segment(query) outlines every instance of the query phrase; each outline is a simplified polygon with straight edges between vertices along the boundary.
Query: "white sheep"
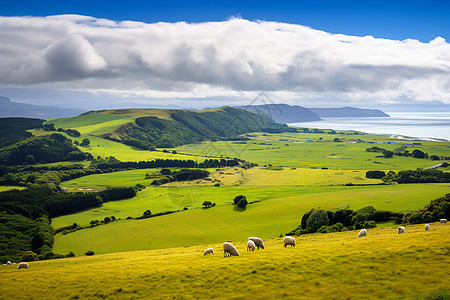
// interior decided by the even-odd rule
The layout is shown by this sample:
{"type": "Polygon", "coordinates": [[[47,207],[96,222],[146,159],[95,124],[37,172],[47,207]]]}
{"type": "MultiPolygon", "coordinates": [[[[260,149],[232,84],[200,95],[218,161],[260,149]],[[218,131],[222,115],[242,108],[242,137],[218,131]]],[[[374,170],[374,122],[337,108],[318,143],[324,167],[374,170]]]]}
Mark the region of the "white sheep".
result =
{"type": "Polygon", "coordinates": [[[292,247],[295,247],[296,245],[296,241],[294,237],[289,236],[285,236],[283,239],[283,246],[285,247],[289,245],[292,247]]]}
{"type": "Polygon", "coordinates": [[[430,228],[430,225],[429,224],[425,224],[425,229],[427,232],[430,228]]]}
{"type": "Polygon", "coordinates": [[[440,223],[447,223],[447,219],[440,219],[440,221],[439,219],[440,223]]]}
{"type": "Polygon", "coordinates": [[[20,262],[17,268],[17,269],[21,269],[25,268],[23,269],[27,269],[29,268],[29,264],[26,262],[20,262]]]}
{"type": "Polygon", "coordinates": [[[228,242],[223,243],[224,257],[231,256],[239,256],[239,254],[235,246],[228,242]]]}
{"type": "Polygon", "coordinates": [[[398,228],[398,234],[404,233],[405,231],[405,227],[401,226],[399,227],[398,228]]]}
{"type": "Polygon", "coordinates": [[[358,237],[362,237],[367,235],[367,230],[365,229],[361,229],[358,235],[358,237]]]}
{"type": "Polygon", "coordinates": [[[248,251],[255,251],[256,247],[255,243],[251,240],[248,240],[247,252],[248,251]]]}
{"type": "Polygon", "coordinates": [[[262,249],[266,248],[265,247],[262,239],[257,237],[250,237],[247,239],[253,241],[258,250],[261,248],[262,249]]]}
{"type": "Polygon", "coordinates": [[[8,262],[7,260],[6,265],[11,265],[12,264],[9,260],[8,262]]]}
{"type": "Polygon", "coordinates": [[[204,255],[203,253],[204,256],[214,254],[213,252],[213,248],[206,248],[208,249],[204,250],[204,255]]]}

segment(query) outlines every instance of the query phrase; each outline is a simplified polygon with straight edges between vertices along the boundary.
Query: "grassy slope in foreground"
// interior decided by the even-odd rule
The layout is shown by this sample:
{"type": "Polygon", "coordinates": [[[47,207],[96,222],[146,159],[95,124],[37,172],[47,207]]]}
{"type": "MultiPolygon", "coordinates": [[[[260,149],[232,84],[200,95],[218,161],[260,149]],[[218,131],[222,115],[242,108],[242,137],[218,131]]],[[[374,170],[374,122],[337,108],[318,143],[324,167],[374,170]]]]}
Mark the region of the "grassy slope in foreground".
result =
{"type": "Polygon", "coordinates": [[[424,231],[423,224],[407,226],[405,234],[398,235],[395,228],[370,229],[367,237],[357,238],[355,231],[327,234],[314,234],[297,237],[297,248],[283,248],[280,238],[265,241],[266,249],[253,252],[245,252],[246,241],[234,243],[240,252],[240,257],[223,258],[222,243],[184,248],[129,252],[30,263],[30,270],[18,270],[13,266],[1,266],[0,271],[2,282],[0,291],[3,298],[39,299],[44,295],[48,298],[134,298],[169,299],[173,298],[194,299],[264,298],[271,299],[289,298],[316,299],[362,299],[394,299],[427,296],[448,289],[448,279],[450,275],[450,225],[433,223],[429,231],[424,231]],[[215,255],[208,257],[202,256],[202,251],[209,246],[215,247],[215,255]]]}
{"type": "MultiPolygon", "coordinates": [[[[356,210],[366,206],[371,205],[380,210],[384,209],[398,211],[417,209],[448,192],[448,184],[414,184],[412,185],[399,185],[364,187],[336,192],[327,191],[322,193],[305,194],[301,192],[297,195],[281,198],[271,198],[261,202],[248,205],[246,211],[237,211],[231,203],[232,199],[222,196],[227,190],[228,195],[239,195],[225,189],[212,187],[200,195],[206,198],[200,200],[212,200],[219,205],[209,209],[191,209],[173,214],[140,220],[122,220],[90,229],[81,230],[70,234],[56,236],[53,251],[57,253],[67,253],[72,250],[77,256],[91,249],[97,253],[105,253],[134,250],[157,249],[194,245],[231,240],[242,240],[249,236],[255,235],[264,238],[276,237],[297,227],[303,214],[313,208],[336,209],[346,207],[356,210]],[[216,198],[208,197],[209,192],[213,193],[216,198]]],[[[55,224],[66,225],[78,222],[85,225],[91,217],[84,213],[60,217],[54,220],[55,224]]],[[[109,216],[125,217],[119,213],[126,210],[130,212],[134,207],[127,207],[129,200],[115,202],[105,207],[109,209],[109,216]]],[[[194,191],[188,188],[179,189],[180,197],[186,196],[190,197],[194,191]]],[[[241,187],[229,187],[241,191],[241,187]]],[[[257,195],[257,190],[253,190],[253,195],[257,195]]],[[[154,207],[148,206],[150,210],[154,211],[154,207]]],[[[141,207],[139,215],[144,213],[141,207]]]]}

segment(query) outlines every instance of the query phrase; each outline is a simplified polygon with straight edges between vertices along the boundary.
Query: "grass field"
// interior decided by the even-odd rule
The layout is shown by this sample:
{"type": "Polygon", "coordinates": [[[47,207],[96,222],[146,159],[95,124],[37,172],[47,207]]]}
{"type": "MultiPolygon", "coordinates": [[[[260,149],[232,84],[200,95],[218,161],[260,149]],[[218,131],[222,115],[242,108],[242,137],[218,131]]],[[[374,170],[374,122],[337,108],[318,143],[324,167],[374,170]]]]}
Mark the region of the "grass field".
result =
{"type": "Polygon", "coordinates": [[[72,251],[77,254],[83,253],[91,248],[97,253],[189,246],[228,240],[241,240],[250,235],[256,235],[265,238],[275,237],[290,231],[298,226],[303,214],[313,208],[335,209],[349,207],[354,210],[370,205],[378,209],[401,211],[421,208],[430,201],[446,194],[449,190],[449,184],[414,184],[404,185],[357,187],[316,187],[293,189],[250,187],[207,187],[195,189],[190,187],[176,188],[168,188],[162,187],[147,189],[131,200],[118,201],[105,203],[103,207],[53,219],[53,227],[69,226],[75,222],[86,226],[91,220],[113,215],[117,218],[122,218],[140,216],[146,209],[150,209],[153,213],[175,208],[180,209],[188,203],[192,203],[189,210],[148,219],[136,220],[123,220],[93,228],[55,237],[54,253],[65,253],[72,251]],[[234,196],[241,194],[244,190],[249,201],[261,200],[262,201],[248,205],[246,210],[237,210],[231,203],[234,196]],[[205,199],[218,203],[215,207],[207,209],[199,208],[205,199]],[[168,235],[173,238],[167,240],[168,235]]]}
{"type": "MultiPolygon", "coordinates": [[[[240,299],[257,298],[278,299],[282,298],[311,299],[418,299],[439,294],[444,300],[449,297],[448,286],[450,255],[450,225],[433,223],[429,232],[423,229],[423,224],[407,226],[404,234],[398,235],[395,228],[370,229],[367,237],[357,238],[357,231],[328,234],[314,234],[297,237],[297,247],[284,249],[280,238],[265,240],[266,249],[247,253],[245,240],[232,240],[241,254],[237,257],[224,258],[222,254],[222,241],[213,244],[201,243],[197,246],[158,250],[125,252],[104,255],[86,256],[50,261],[30,262],[30,269],[17,270],[14,265],[0,267],[2,282],[0,286],[1,297],[7,299],[40,299],[44,294],[46,299],[96,299],[101,298],[124,299],[240,299]],[[215,255],[205,258],[202,253],[206,247],[214,247],[215,255]]],[[[168,233],[167,239],[175,238],[168,233]]],[[[118,233],[117,239],[124,238],[118,233]]]]}
{"type": "Polygon", "coordinates": [[[23,189],[26,187],[16,186],[0,186],[0,192],[7,191],[13,189],[23,189]]]}

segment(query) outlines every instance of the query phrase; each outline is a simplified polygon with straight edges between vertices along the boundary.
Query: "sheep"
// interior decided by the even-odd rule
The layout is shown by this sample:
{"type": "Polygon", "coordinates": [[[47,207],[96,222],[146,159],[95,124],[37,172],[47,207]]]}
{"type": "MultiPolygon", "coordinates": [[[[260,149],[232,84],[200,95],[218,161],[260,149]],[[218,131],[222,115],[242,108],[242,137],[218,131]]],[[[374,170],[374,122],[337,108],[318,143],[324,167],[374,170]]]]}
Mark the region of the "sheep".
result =
{"type": "Polygon", "coordinates": [[[261,248],[262,249],[266,248],[265,247],[262,239],[257,237],[250,237],[247,239],[253,241],[258,250],[261,248]]]}
{"type": "Polygon", "coordinates": [[[367,230],[365,229],[361,229],[358,235],[358,237],[362,237],[367,235],[367,230]]]}
{"type": "Polygon", "coordinates": [[[286,247],[288,245],[292,246],[290,247],[294,247],[296,246],[296,242],[295,238],[290,236],[287,236],[283,238],[283,246],[286,247]]]}
{"type": "Polygon", "coordinates": [[[224,257],[231,256],[239,256],[239,254],[235,246],[228,242],[223,243],[224,257]]]}
{"type": "Polygon", "coordinates": [[[214,254],[213,252],[213,248],[207,248],[204,252],[203,254],[204,256],[214,254]]]}
{"type": "Polygon", "coordinates": [[[26,262],[20,262],[17,268],[18,269],[23,269],[23,268],[27,269],[29,268],[29,264],[26,262]]]}
{"type": "Polygon", "coordinates": [[[440,219],[440,221],[439,219],[440,223],[447,223],[447,219],[440,219]]]}
{"type": "Polygon", "coordinates": [[[405,227],[401,226],[399,227],[398,228],[398,234],[404,233],[405,231],[405,227]]]}
{"type": "Polygon", "coordinates": [[[425,224],[425,229],[427,232],[430,228],[430,225],[429,224],[425,224]]]}
{"type": "Polygon", "coordinates": [[[256,246],[254,242],[252,240],[248,240],[247,252],[248,251],[255,251],[256,246]]]}
{"type": "Polygon", "coordinates": [[[7,260],[6,265],[11,265],[12,264],[9,260],[8,262],[7,260]]]}

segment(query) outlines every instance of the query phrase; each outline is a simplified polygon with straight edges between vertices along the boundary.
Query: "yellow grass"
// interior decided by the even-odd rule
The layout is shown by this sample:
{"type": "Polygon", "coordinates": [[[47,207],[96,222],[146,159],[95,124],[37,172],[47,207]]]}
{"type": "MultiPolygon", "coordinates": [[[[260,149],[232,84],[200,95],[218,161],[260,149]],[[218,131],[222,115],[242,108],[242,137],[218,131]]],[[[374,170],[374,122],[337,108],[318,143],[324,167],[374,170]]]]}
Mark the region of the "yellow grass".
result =
{"type": "Polygon", "coordinates": [[[396,299],[421,297],[447,289],[450,276],[450,225],[433,223],[430,231],[425,231],[422,225],[407,226],[405,234],[398,235],[395,228],[369,229],[367,237],[357,238],[357,231],[328,234],[316,234],[297,237],[297,246],[293,248],[283,248],[281,238],[265,240],[266,249],[253,252],[246,252],[246,241],[234,242],[241,255],[237,257],[223,258],[220,244],[158,250],[127,252],[30,263],[30,269],[17,270],[15,266],[0,266],[0,297],[6,299],[96,299],[100,298],[123,299],[326,299],[396,299]],[[214,247],[215,255],[205,258],[202,253],[206,247],[214,247]]]}

